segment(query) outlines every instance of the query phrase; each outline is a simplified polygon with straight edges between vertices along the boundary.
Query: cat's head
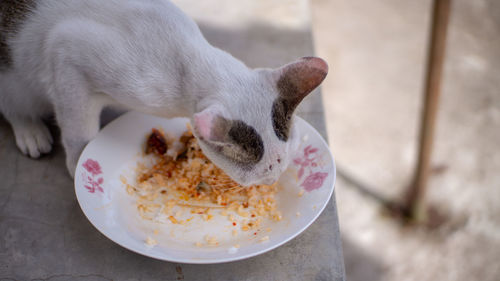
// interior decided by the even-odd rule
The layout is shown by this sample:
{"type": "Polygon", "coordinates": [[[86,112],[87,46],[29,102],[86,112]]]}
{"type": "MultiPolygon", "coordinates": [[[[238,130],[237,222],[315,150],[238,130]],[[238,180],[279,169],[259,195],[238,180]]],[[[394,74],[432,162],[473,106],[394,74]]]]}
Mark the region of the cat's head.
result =
{"type": "Polygon", "coordinates": [[[242,185],[265,184],[270,184],[276,181],[287,167],[297,147],[299,140],[298,132],[294,125],[293,116],[294,111],[303,98],[318,86],[327,75],[328,69],[326,62],[321,59],[313,57],[306,57],[277,69],[261,69],[253,70],[250,79],[241,79],[233,83],[227,88],[221,89],[221,94],[215,99],[208,102],[204,108],[193,116],[194,134],[198,138],[200,146],[211,161],[221,168],[233,179],[242,185]]]}

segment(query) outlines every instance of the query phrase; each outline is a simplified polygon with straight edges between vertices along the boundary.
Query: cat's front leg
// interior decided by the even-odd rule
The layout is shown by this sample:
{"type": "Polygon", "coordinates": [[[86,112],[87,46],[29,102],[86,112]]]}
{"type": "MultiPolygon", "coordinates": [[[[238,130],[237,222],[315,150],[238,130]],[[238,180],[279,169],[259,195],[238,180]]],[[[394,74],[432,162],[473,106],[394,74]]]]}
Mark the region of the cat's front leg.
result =
{"type": "Polygon", "coordinates": [[[65,69],[59,76],[59,82],[56,81],[56,99],[54,104],[57,122],[61,130],[62,141],[66,154],[66,162],[67,168],[71,176],[74,177],[76,167],[80,154],[87,143],[98,133],[100,122],[100,115],[104,105],[103,98],[97,94],[93,94],[89,89],[89,85],[75,69],[65,69]]]}
{"type": "Polygon", "coordinates": [[[12,127],[14,134],[17,146],[22,153],[33,158],[38,158],[43,154],[48,153],[52,149],[53,139],[49,130],[42,120],[42,117],[47,116],[50,112],[50,108],[43,98],[39,97],[43,94],[37,89],[33,89],[30,84],[25,82],[24,77],[19,74],[15,70],[11,69],[0,72],[0,115],[2,115],[8,120],[12,127]]]}
{"type": "Polygon", "coordinates": [[[102,110],[102,106],[98,101],[92,100],[92,97],[90,97],[84,101],[80,100],[71,105],[62,105],[56,106],[56,113],[59,125],[61,129],[62,142],[66,153],[66,166],[71,176],[74,177],[74,175],[79,157],[86,144],[98,133],[100,121],[100,114],[102,110]]]}

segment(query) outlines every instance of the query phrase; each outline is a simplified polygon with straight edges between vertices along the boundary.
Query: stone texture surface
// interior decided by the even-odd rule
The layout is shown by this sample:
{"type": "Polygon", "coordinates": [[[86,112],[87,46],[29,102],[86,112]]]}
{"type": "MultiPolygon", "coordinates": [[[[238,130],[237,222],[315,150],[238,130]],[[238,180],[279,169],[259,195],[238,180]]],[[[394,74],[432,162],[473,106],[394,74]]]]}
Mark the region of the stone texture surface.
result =
{"type": "MultiPolygon", "coordinates": [[[[261,280],[344,280],[343,258],[334,196],[319,219],[302,234],[285,245],[263,255],[237,262],[212,265],[193,265],[164,262],[138,255],[119,246],[102,235],[88,222],[77,203],[72,182],[65,170],[63,149],[58,141],[52,153],[36,161],[25,157],[18,151],[10,128],[4,119],[0,118],[0,221],[0,280],[48,280],[52,281],[75,280],[81,281],[98,280],[261,280]]],[[[309,19],[308,1],[291,0],[284,3],[277,1],[211,1],[181,1],[180,6],[199,21],[202,30],[213,44],[223,48],[253,67],[276,67],[299,57],[314,54],[309,19]]],[[[326,130],[320,91],[316,91],[299,107],[300,114],[326,138],[326,130]]]]}

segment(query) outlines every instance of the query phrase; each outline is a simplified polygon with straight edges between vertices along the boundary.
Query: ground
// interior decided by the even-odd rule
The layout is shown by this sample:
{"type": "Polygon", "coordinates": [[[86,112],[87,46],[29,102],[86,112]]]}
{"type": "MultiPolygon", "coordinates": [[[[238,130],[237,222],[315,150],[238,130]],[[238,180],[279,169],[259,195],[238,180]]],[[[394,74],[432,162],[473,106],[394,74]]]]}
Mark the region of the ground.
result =
{"type": "Polygon", "coordinates": [[[362,190],[367,189],[384,198],[399,200],[411,181],[416,160],[419,117],[421,112],[423,83],[428,37],[431,2],[390,0],[374,1],[312,0],[312,17],[317,54],[327,60],[330,66],[330,72],[323,85],[323,91],[329,140],[339,168],[336,191],[344,249],[347,280],[500,280],[500,216],[500,134],[500,2],[495,0],[453,1],[448,36],[446,58],[432,163],[432,175],[428,187],[427,202],[444,216],[444,221],[436,227],[405,227],[384,213],[379,202],[362,190]]]}

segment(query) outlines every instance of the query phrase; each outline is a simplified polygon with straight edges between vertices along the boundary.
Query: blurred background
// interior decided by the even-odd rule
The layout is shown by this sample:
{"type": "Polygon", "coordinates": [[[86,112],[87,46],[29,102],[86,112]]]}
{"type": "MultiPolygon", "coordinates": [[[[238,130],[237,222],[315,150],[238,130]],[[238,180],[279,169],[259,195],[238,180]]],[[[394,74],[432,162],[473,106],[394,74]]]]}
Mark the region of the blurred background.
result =
{"type": "Polygon", "coordinates": [[[339,167],[339,173],[336,191],[346,270],[347,280],[500,280],[500,0],[453,0],[451,10],[433,150],[426,202],[436,213],[429,224],[417,226],[405,225],[385,212],[379,201],[362,190],[368,190],[385,199],[400,200],[411,182],[416,163],[419,125],[422,106],[426,55],[428,47],[431,15],[431,1],[369,0],[311,0],[314,37],[317,54],[329,62],[330,72],[322,87],[327,122],[329,141],[339,167]]]}

